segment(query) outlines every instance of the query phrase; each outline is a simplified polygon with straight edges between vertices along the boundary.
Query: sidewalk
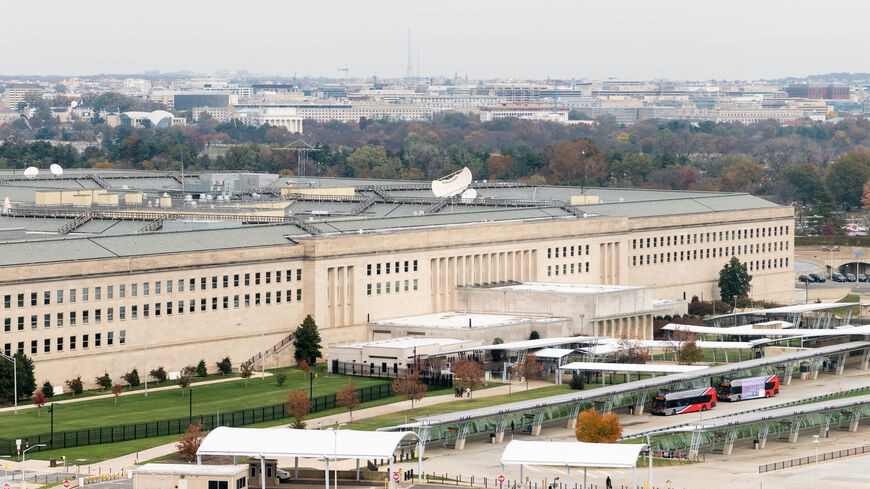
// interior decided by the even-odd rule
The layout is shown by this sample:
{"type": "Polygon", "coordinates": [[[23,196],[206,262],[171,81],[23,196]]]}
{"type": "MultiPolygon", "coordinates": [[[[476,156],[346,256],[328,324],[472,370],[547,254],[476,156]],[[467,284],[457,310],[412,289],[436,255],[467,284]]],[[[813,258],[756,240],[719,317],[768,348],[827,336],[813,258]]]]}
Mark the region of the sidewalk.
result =
{"type": "MultiPolygon", "coordinates": [[[[91,474],[106,473],[111,470],[116,472],[130,467],[135,463],[160,457],[176,452],[176,441],[135,453],[131,453],[123,456],[97,463],[80,467],[80,473],[88,474],[89,469],[91,474]]],[[[388,404],[355,410],[353,416],[355,420],[369,418],[410,408],[410,401],[403,401],[396,403],[388,404]]],[[[476,398],[488,397],[508,394],[511,387],[514,393],[525,391],[525,383],[514,382],[512,386],[504,385],[477,391],[472,395],[476,398]]],[[[309,429],[316,428],[318,421],[325,426],[348,420],[348,413],[342,413],[323,417],[306,419],[306,423],[309,429]]],[[[458,400],[451,391],[447,394],[426,397],[415,403],[415,407],[428,406],[458,400]]],[[[27,460],[25,470],[53,471],[48,466],[48,461],[42,460],[27,460]]],[[[544,381],[529,381],[529,388],[532,389],[554,385],[544,381]]],[[[15,469],[20,470],[20,464],[10,461],[10,470],[15,469]]],[[[291,426],[287,423],[274,428],[285,428],[291,426]]]]}
{"type": "MultiPolygon", "coordinates": [[[[50,401],[50,399],[46,399],[46,404],[65,404],[100,399],[111,398],[115,395],[111,393],[99,395],[55,401],[50,401]]],[[[230,377],[191,383],[191,387],[234,381],[245,380],[240,377],[230,377]]],[[[148,392],[164,391],[174,389],[179,389],[180,387],[176,385],[166,385],[159,387],[149,388],[148,392]]],[[[143,395],[145,391],[143,390],[133,390],[125,391],[119,396],[138,395],[143,395]]],[[[38,407],[34,404],[18,405],[18,410],[31,409],[38,407]]],[[[6,412],[15,411],[15,406],[10,407],[0,408],[0,412],[6,412]]],[[[265,372],[266,377],[272,376],[271,372],[265,372]]],[[[258,371],[252,378],[262,375],[258,371]]]]}

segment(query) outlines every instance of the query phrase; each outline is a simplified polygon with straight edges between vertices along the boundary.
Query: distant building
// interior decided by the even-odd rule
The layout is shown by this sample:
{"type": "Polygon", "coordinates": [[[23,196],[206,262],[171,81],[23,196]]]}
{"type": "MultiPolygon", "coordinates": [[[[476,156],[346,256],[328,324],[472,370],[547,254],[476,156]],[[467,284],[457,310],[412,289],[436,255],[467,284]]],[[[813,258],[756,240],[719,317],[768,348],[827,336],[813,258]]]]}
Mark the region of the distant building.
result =
{"type": "Polygon", "coordinates": [[[176,93],[173,98],[174,109],[180,111],[190,110],[196,107],[228,107],[230,102],[228,93],[176,93]]]}
{"type": "Polygon", "coordinates": [[[6,87],[4,94],[4,105],[9,108],[16,109],[19,103],[26,101],[28,94],[33,94],[39,97],[43,97],[43,92],[38,84],[11,84],[6,87]]]}
{"type": "Polygon", "coordinates": [[[120,126],[163,128],[168,128],[175,125],[185,125],[185,119],[175,117],[171,112],[160,110],[149,112],[142,112],[136,111],[124,112],[120,114],[120,126]]]}
{"type": "Polygon", "coordinates": [[[792,85],[787,88],[788,96],[794,98],[825,99],[829,99],[845,100],[849,99],[849,87],[845,86],[831,86],[792,85]]]}
{"type": "Polygon", "coordinates": [[[514,118],[532,120],[546,120],[556,122],[567,122],[570,109],[564,106],[560,106],[554,109],[554,106],[523,104],[504,104],[502,105],[480,107],[480,118],[481,122],[486,122],[498,119],[514,118]]]}
{"type": "Polygon", "coordinates": [[[293,107],[274,107],[266,106],[264,107],[247,107],[242,111],[237,108],[237,118],[246,124],[256,126],[267,124],[278,127],[283,127],[292,132],[301,134],[303,130],[302,124],[303,118],[297,114],[297,109],[293,107]]]}

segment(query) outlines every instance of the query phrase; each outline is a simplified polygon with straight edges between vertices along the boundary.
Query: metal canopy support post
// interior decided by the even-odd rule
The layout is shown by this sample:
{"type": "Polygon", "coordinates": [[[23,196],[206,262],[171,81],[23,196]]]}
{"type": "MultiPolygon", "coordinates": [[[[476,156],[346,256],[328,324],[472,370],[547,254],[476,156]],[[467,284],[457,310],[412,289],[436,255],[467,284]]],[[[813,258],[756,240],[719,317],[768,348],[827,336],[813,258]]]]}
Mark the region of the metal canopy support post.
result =
{"type": "MultiPolygon", "coordinates": [[[[425,443],[421,441],[418,441],[417,446],[417,457],[418,461],[417,468],[418,483],[422,483],[422,477],[423,473],[422,468],[422,463],[425,446],[425,443]]],[[[357,472],[357,480],[359,480],[359,475],[357,472]]]]}
{"type": "Polygon", "coordinates": [[[789,437],[789,443],[796,443],[798,439],[800,426],[800,419],[796,419],[798,418],[792,420],[790,428],[789,437]]]}
{"type": "Polygon", "coordinates": [[[821,361],[822,361],[821,357],[814,357],[810,359],[810,366],[809,379],[814,380],[818,378],[818,372],[821,365],[821,361]]]}
{"type": "Polygon", "coordinates": [[[858,426],[861,416],[860,409],[854,409],[852,412],[850,421],[849,426],[849,432],[857,432],[858,426]]]}
{"type": "Polygon", "coordinates": [[[783,381],[784,379],[784,385],[790,385],[793,375],[795,364],[796,362],[792,361],[786,363],[784,375],[783,381]]]}
{"type": "Polygon", "coordinates": [[[692,436],[690,444],[690,448],[687,456],[691,459],[697,458],[702,440],[703,436],[703,431],[702,433],[699,428],[698,430],[692,432],[692,436]]]}
{"type": "MultiPolygon", "coordinates": [[[[325,458],[325,489],[330,489],[329,465],[329,458],[325,458]]],[[[392,474],[392,463],[390,466],[390,471],[392,474]]],[[[265,489],[265,486],[262,488],[260,489],[265,489]]]]}
{"type": "Polygon", "coordinates": [[[821,419],[819,425],[819,437],[827,438],[829,430],[831,421],[834,414],[832,413],[821,413],[821,419]]]}
{"type": "Polygon", "coordinates": [[[586,489],[587,485],[587,467],[584,466],[583,486],[583,488],[581,489],[586,489]]]}
{"type": "Polygon", "coordinates": [[[506,429],[508,416],[509,415],[503,414],[496,417],[495,438],[495,442],[500,444],[503,440],[506,429]]]}
{"type": "Polygon", "coordinates": [[[870,348],[863,350],[863,352],[861,364],[861,369],[864,370],[868,370],[868,366],[870,366],[870,348]]]}
{"type": "Polygon", "coordinates": [[[356,458],[356,481],[359,481],[360,479],[360,459],[358,458],[356,458]]]}
{"type": "Polygon", "coordinates": [[[464,421],[459,423],[457,430],[455,445],[455,450],[463,450],[465,444],[466,438],[470,428],[470,421],[464,421]]]}
{"type": "Polygon", "coordinates": [[[567,429],[573,430],[576,428],[576,424],[580,411],[582,407],[582,403],[576,402],[578,403],[569,404],[568,409],[567,418],[568,416],[567,425],[567,429]]]}
{"type": "Polygon", "coordinates": [[[732,427],[726,434],[725,441],[723,447],[723,455],[730,455],[733,450],[733,446],[737,436],[737,427],[732,427]]]}
{"type": "Polygon", "coordinates": [[[831,322],[833,317],[833,313],[829,312],[825,314],[825,322],[824,329],[829,329],[831,326],[831,322]]]}
{"type": "MultiPolygon", "coordinates": [[[[265,459],[264,455],[261,455],[260,460],[260,474],[261,488],[259,489],[264,489],[266,488],[265,465],[265,459]]],[[[327,486],[326,489],[329,489],[328,484],[327,482],[327,486]]]]}
{"type": "Polygon", "coordinates": [[[647,399],[648,393],[646,390],[642,390],[642,391],[638,393],[635,404],[634,411],[633,415],[642,415],[644,409],[645,403],[647,399]]]}
{"type": "Polygon", "coordinates": [[[393,464],[395,456],[394,452],[390,457],[389,460],[389,469],[388,480],[389,488],[392,489],[396,486],[396,481],[393,480],[393,464]]]}
{"type": "Polygon", "coordinates": [[[544,415],[544,408],[537,408],[535,411],[531,431],[531,436],[539,436],[541,432],[544,415]]]}
{"type": "Polygon", "coordinates": [[[835,375],[843,375],[847,355],[845,352],[839,354],[837,358],[837,363],[835,373],[835,375]]]}
{"type": "Polygon", "coordinates": [[[298,479],[299,463],[299,457],[297,456],[298,457],[294,457],[294,479],[298,479]]]}
{"type": "Polygon", "coordinates": [[[765,447],[768,435],[769,435],[769,427],[770,429],[769,423],[764,422],[760,427],[758,432],[757,437],[759,444],[758,446],[761,450],[765,447]]]}

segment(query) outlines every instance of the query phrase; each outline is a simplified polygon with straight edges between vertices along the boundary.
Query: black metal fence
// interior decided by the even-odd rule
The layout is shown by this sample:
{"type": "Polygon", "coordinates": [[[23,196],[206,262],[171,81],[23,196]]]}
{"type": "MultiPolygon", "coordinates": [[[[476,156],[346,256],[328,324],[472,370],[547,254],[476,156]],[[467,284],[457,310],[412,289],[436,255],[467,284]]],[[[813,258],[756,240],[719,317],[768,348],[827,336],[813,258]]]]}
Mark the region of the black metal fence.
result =
{"type": "MultiPolygon", "coordinates": [[[[759,473],[764,473],[803,465],[816,463],[816,455],[802,457],[759,466],[759,473]]],[[[823,461],[852,456],[870,453],[870,445],[863,446],[830,452],[822,453],[818,454],[818,461],[823,461]]]]}
{"type": "MultiPolygon", "coordinates": [[[[380,364],[370,363],[363,364],[333,360],[331,372],[339,374],[371,377],[376,378],[391,379],[404,376],[407,372],[407,368],[400,368],[394,363],[384,363],[380,364]]],[[[421,359],[420,380],[425,383],[431,386],[452,387],[452,375],[436,373],[430,370],[425,367],[426,361],[421,359]]]]}
{"type": "MultiPolygon", "coordinates": [[[[119,425],[39,434],[20,437],[23,447],[27,445],[46,444],[45,448],[39,446],[36,450],[63,448],[111,443],[183,433],[190,424],[203,423],[203,430],[210,430],[220,426],[236,427],[288,418],[287,403],[282,403],[221,413],[207,414],[196,414],[192,416],[119,425]]],[[[389,382],[356,389],[358,398],[361,403],[387,398],[395,395],[389,382]]],[[[313,398],[310,414],[321,412],[340,407],[334,393],[313,398]]],[[[421,380],[428,385],[430,391],[452,387],[452,376],[438,375],[421,376],[421,380]]],[[[16,454],[16,440],[8,438],[0,438],[0,456],[16,454]]]]}

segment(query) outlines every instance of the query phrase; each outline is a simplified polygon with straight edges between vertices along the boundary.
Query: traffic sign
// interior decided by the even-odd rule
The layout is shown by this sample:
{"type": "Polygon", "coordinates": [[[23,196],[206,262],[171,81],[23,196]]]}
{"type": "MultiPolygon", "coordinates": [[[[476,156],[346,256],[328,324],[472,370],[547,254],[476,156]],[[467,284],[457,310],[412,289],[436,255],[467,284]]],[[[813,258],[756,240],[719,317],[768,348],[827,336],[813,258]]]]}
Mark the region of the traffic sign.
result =
{"type": "Polygon", "coordinates": [[[505,481],[505,477],[503,475],[499,475],[497,479],[499,483],[503,483],[505,481]]]}
{"type": "Polygon", "coordinates": [[[68,480],[64,480],[63,485],[64,488],[67,489],[70,487],[70,481],[68,480]]]}
{"type": "Polygon", "coordinates": [[[3,489],[11,489],[11,485],[8,483],[6,483],[3,485],[3,489]]]}
{"type": "Polygon", "coordinates": [[[398,472],[394,472],[392,477],[395,481],[399,481],[400,477],[399,473],[398,472]]]}

